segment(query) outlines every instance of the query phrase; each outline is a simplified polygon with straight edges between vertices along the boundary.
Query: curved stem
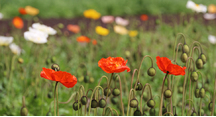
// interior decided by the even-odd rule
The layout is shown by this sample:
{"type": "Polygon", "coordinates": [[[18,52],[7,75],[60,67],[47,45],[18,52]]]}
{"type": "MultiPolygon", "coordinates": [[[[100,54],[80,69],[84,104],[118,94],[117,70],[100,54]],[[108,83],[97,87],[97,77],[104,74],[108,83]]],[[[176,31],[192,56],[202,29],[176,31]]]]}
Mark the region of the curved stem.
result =
{"type": "Polygon", "coordinates": [[[101,89],[103,94],[101,95],[104,95],[103,88],[100,86],[96,86],[93,91],[90,99],[89,110],[88,116],[90,116],[91,105],[91,101],[96,90],[99,88],[101,89]]]}
{"type": "MultiPolygon", "coordinates": [[[[193,47],[193,46],[196,42],[199,46],[201,50],[201,54],[202,52],[202,48],[201,44],[197,41],[194,41],[191,45],[190,47],[193,47]]],[[[193,48],[191,48],[191,49],[192,49],[193,48]]],[[[191,53],[191,50],[190,51],[191,53]]],[[[190,55],[191,55],[191,54],[190,53],[190,55]]]]}
{"type": "MultiPolygon", "coordinates": [[[[135,72],[137,71],[138,74],[138,70],[137,69],[134,69],[134,71],[133,71],[132,79],[131,79],[131,88],[130,89],[132,89],[133,79],[134,79],[135,72]]],[[[137,75],[139,75],[137,74],[137,75]]]]}
{"type": "Polygon", "coordinates": [[[112,111],[115,111],[117,115],[118,116],[119,116],[118,112],[116,111],[118,110],[112,109],[112,111]]]}
{"type": "Polygon", "coordinates": [[[147,55],[145,55],[142,59],[142,60],[139,67],[137,75],[138,76],[134,87],[134,90],[136,86],[138,81],[139,81],[139,75],[142,64],[143,60],[147,57],[149,57],[151,60],[151,67],[153,67],[153,60],[151,56],[147,55]]]}
{"type": "Polygon", "coordinates": [[[124,116],[124,108],[122,98],[122,88],[120,76],[118,74],[120,88],[120,94],[121,106],[122,112],[122,116],[124,116]]]}
{"type": "Polygon", "coordinates": [[[178,43],[176,51],[176,55],[174,61],[175,64],[176,62],[178,53],[178,49],[180,45],[183,46],[183,44],[182,43],[178,43]]]}
{"type": "MultiPolygon", "coordinates": [[[[192,102],[194,109],[195,110],[196,110],[195,107],[193,100],[189,99],[186,99],[191,102],[192,102]]],[[[185,103],[186,103],[186,102],[185,101],[185,103]]],[[[190,113],[189,114],[190,116],[190,113]]]]}
{"type": "MultiPolygon", "coordinates": [[[[185,41],[185,37],[183,33],[178,33],[175,39],[174,45],[174,49],[173,53],[174,51],[173,57],[174,59],[174,57],[176,53],[175,54],[175,49],[177,41],[177,36],[179,35],[183,36],[184,42],[185,44],[186,42],[185,41]]],[[[180,39],[182,39],[181,37],[180,39]]]]}
{"type": "MultiPolygon", "coordinates": [[[[80,85],[79,89],[80,95],[82,94],[84,95],[85,90],[83,85],[80,85]]],[[[81,97],[81,96],[80,96],[80,97],[81,97]]]]}
{"type": "Polygon", "coordinates": [[[204,76],[199,70],[195,71],[200,74],[201,74],[202,78],[201,76],[202,82],[202,86],[204,86],[203,76],[204,76]]]}
{"type": "Polygon", "coordinates": [[[132,96],[135,96],[135,90],[133,89],[131,89],[129,95],[128,103],[127,110],[127,116],[130,116],[128,115],[129,113],[129,104],[131,99],[132,91],[134,95],[132,96]]]}
{"type": "Polygon", "coordinates": [[[162,110],[163,100],[163,96],[164,84],[168,74],[167,72],[165,76],[163,79],[162,87],[161,96],[160,105],[159,112],[159,116],[162,116],[162,110]]]}
{"type": "Polygon", "coordinates": [[[193,54],[196,48],[198,50],[198,54],[199,56],[200,48],[197,47],[199,46],[195,46],[195,48],[194,46],[192,52],[191,57],[193,57],[193,54]]]}
{"type": "Polygon", "coordinates": [[[213,106],[212,107],[211,115],[212,117],[214,113],[214,109],[215,105],[214,107],[216,95],[215,91],[216,93],[216,73],[215,75],[215,80],[214,89],[212,101],[213,106]]]}
{"type": "MultiPolygon", "coordinates": [[[[112,117],[113,115],[113,113],[111,108],[110,107],[106,107],[105,110],[106,113],[107,109],[109,109],[111,113],[112,117]]],[[[107,116],[107,115],[106,114],[106,116],[107,116]]]]}
{"type": "Polygon", "coordinates": [[[65,102],[60,102],[58,103],[65,104],[69,103],[76,93],[72,93],[74,94],[71,94],[70,98],[65,102]]]}
{"type": "Polygon", "coordinates": [[[25,107],[25,96],[23,96],[22,99],[22,107],[25,107]]]}
{"type": "Polygon", "coordinates": [[[86,97],[87,96],[89,91],[93,91],[92,92],[94,91],[92,89],[88,89],[86,93],[86,97]]]}
{"type": "Polygon", "coordinates": [[[145,90],[145,87],[147,87],[147,85],[150,91],[151,99],[153,99],[151,88],[150,84],[146,83],[143,87],[140,100],[140,110],[142,114],[142,104],[143,94],[145,90]]]}
{"type": "MultiPolygon", "coordinates": [[[[184,75],[184,80],[183,87],[183,91],[182,104],[182,115],[180,116],[184,116],[184,111],[185,105],[184,105],[185,91],[185,87],[187,79],[186,75],[184,75]]],[[[185,74],[187,74],[188,68],[188,63],[190,59],[192,59],[194,63],[194,61],[192,57],[188,57],[186,61],[186,67],[185,74]]],[[[194,67],[194,69],[195,69],[195,68],[194,67]]]]}
{"type": "Polygon", "coordinates": [[[170,112],[167,112],[161,116],[165,116],[167,114],[172,114],[170,115],[175,116],[170,112]]]}
{"type": "Polygon", "coordinates": [[[106,76],[102,76],[99,81],[98,83],[98,87],[99,86],[103,78],[106,78],[108,84],[108,77],[106,76]]]}

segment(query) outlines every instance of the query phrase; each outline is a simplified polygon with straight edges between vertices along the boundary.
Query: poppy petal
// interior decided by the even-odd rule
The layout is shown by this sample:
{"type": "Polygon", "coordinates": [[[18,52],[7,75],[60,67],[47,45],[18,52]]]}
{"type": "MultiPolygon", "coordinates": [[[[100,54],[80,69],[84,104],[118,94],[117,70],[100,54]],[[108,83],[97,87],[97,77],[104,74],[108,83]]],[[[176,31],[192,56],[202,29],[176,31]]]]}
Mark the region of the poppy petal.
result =
{"type": "Polygon", "coordinates": [[[43,71],[41,71],[40,76],[44,78],[49,80],[53,80],[54,81],[53,77],[52,79],[52,74],[56,72],[55,71],[51,69],[43,68],[42,67],[43,71]]]}
{"type": "Polygon", "coordinates": [[[52,75],[56,81],[57,81],[61,82],[64,86],[68,88],[72,88],[77,82],[77,78],[69,73],[67,72],[59,71],[52,74],[52,75]]]}
{"type": "Polygon", "coordinates": [[[170,62],[172,61],[167,58],[168,57],[163,57],[157,56],[156,58],[157,62],[156,62],[160,70],[164,72],[165,74],[167,71],[167,67],[169,64],[173,64],[170,62]]]}
{"type": "Polygon", "coordinates": [[[186,67],[184,67],[182,68],[181,66],[173,64],[169,64],[169,67],[168,65],[167,69],[169,72],[169,74],[176,75],[180,75],[184,76],[185,75],[185,71],[186,67]]]}

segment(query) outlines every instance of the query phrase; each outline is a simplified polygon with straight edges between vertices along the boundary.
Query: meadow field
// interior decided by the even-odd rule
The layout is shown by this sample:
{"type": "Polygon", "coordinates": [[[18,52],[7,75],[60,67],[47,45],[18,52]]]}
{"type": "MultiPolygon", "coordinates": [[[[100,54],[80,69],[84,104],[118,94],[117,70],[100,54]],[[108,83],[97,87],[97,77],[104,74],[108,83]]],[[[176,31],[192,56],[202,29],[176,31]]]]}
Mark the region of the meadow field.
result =
{"type": "Polygon", "coordinates": [[[164,115],[187,116],[216,116],[215,105],[216,87],[216,5],[216,1],[208,0],[210,1],[194,0],[196,4],[194,7],[203,7],[200,4],[206,5],[206,11],[198,11],[195,9],[186,8],[187,0],[176,1],[172,0],[139,0],[135,1],[127,0],[110,0],[106,2],[99,0],[71,0],[67,1],[53,0],[24,0],[17,2],[10,0],[0,0],[0,116],[18,116],[22,115],[35,116],[111,116],[160,116],[164,115]],[[205,14],[210,12],[215,18],[210,19],[206,19],[205,14]],[[209,4],[215,8],[209,8],[209,4]]]}

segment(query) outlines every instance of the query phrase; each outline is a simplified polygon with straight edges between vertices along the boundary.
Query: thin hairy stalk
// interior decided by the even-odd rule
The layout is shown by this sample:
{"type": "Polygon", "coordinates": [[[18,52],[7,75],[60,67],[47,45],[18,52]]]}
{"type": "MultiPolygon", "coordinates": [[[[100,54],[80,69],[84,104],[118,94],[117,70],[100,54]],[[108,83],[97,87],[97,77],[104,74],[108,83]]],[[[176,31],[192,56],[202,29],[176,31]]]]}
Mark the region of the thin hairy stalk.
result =
{"type": "MultiPolygon", "coordinates": [[[[179,35],[183,36],[184,42],[185,44],[185,37],[183,33],[178,33],[175,39],[174,45],[174,49],[173,53],[174,52],[173,57],[174,59],[176,52],[175,54],[175,49],[177,42],[177,36],[179,35]]],[[[182,39],[181,37],[180,39],[182,39]]]]}
{"type": "Polygon", "coordinates": [[[201,116],[201,112],[202,104],[202,98],[200,98],[200,111],[199,115],[201,116]]]}
{"type": "Polygon", "coordinates": [[[99,87],[100,85],[100,84],[103,78],[107,78],[106,79],[108,83],[108,77],[106,76],[102,76],[99,81],[98,84],[99,87]]]}
{"type": "Polygon", "coordinates": [[[129,95],[128,103],[127,110],[127,116],[130,116],[128,115],[129,113],[129,105],[131,98],[132,100],[131,96],[131,94],[133,98],[135,95],[135,90],[133,89],[131,89],[129,95]],[[133,96],[132,94],[133,92],[133,96]]]}
{"type": "Polygon", "coordinates": [[[56,98],[57,92],[56,94],[57,90],[57,87],[58,81],[56,81],[54,93],[54,116],[56,116],[56,99],[57,97],[56,98]]]}
{"type": "Polygon", "coordinates": [[[135,73],[137,70],[137,76],[138,74],[138,70],[136,69],[134,69],[131,81],[131,88],[129,89],[132,89],[132,86],[135,73]]]}
{"type": "Polygon", "coordinates": [[[117,75],[119,79],[120,91],[120,96],[121,104],[122,116],[124,116],[124,108],[122,98],[122,87],[121,80],[119,75],[117,75]]]}
{"type": "Polygon", "coordinates": [[[176,62],[178,53],[178,49],[180,45],[183,46],[183,44],[182,43],[178,43],[176,51],[176,55],[174,61],[175,64],[176,62]]]}
{"type": "Polygon", "coordinates": [[[172,114],[170,115],[175,116],[170,112],[167,112],[161,116],[165,116],[167,114],[172,114]]]}
{"type": "Polygon", "coordinates": [[[83,85],[80,85],[79,90],[80,95],[84,95],[85,91],[85,89],[83,85]]]}
{"type": "Polygon", "coordinates": [[[215,80],[214,89],[212,101],[213,106],[212,107],[211,115],[212,117],[214,113],[214,109],[215,105],[214,107],[216,95],[215,91],[216,93],[216,73],[215,75],[215,80]]]}
{"type": "Polygon", "coordinates": [[[23,96],[22,99],[22,107],[25,107],[25,96],[23,96]]]}
{"type": "Polygon", "coordinates": [[[74,94],[71,94],[70,98],[65,102],[60,102],[58,103],[65,104],[69,103],[76,93],[72,93],[74,94]]]}
{"type": "MultiPolygon", "coordinates": [[[[187,79],[186,75],[184,75],[184,80],[183,87],[183,91],[182,104],[182,115],[180,116],[184,116],[184,112],[185,104],[184,106],[185,92],[185,87],[187,79]]],[[[186,67],[185,74],[187,74],[188,68],[188,63],[190,59],[194,62],[193,58],[192,57],[188,57],[186,61],[186,67]]]]}
{"type": "Polygon", "coordinates": [[[143,60],[147,57],[149,57],[151,60],[151,67],[153,67],[153,60],[151,56],[147,55],[145,55],[142,59],[142,60],[139,67],[137,75],[137,79],[134,87],[135,90],[138,80],[139,82],[139,77],[140,71],[142,64],[143,60]]]}
{"type": "Polygon", "coordinates": [[[145,90],[146,87],[148,86],[150,93],[151,99],[153,99],[151,88],[150,84],[146,83],[143,87],[140,100],[140,110],[142,114],[142,104],[143,94],[145,90]]]}
{"type": "MultiPolygon", "coordinates": [[[[201,50],[201,54],[202,52],[202,48],[201,44],[197,41],[194,41],[191,45],[190,47],[194,47],[193,45],[197,43],[199,46],[201,50]]],[[[192,53],[188,54],[191,55],[191,54],[192,53]]],[[[192,49],[193,48],[191,48],[191,49],[192,49]]],[[[190,51],[191,53],[191,50],[190,51]]]]}
{"type": "Polygon", "coordinates": [[[118,116],[119,116],[118,112],[116,111],[118,110],[112,109],[112,111],[115,111],[117,115],[118,116]]]}
{"type": "Polygon", "coordinates": [[[10,94],[10,100],[11,98],[11,93],[10,90],[12,89],[10,89],[12,85],[11,86],[12,81],[11,78],[13,74],[14,67],[14,63],[16,56],[17,55],[13,55],[11,63],[11,68],[9,74],[9,80],[8,89],[7,93],[10,94]]]}
{"type": "Polygon", "coordinates": [[[200,74],[201,74],[202,78],[201,76],[202,82],[202,86],[204,86],[204,80],[203,79],[204,75],[198,70],[196,72],[200,74]]]}
{"type": "Polygon", "coordinates": [[[193,54],[195,50],[196,48],[198,52],[198,56],[200,52],[201,54],[200,49],[198,46],[196,46],[194,47],[193,48],[192,52],[191,57],[193,57],[193,54]]]}
{"type": "Polygon", "coordinates": [[[104,95],[103,88],[100,86],[96,86],[93,91],[90,99],[89,110],[88,116],[90,116],[91,105],[91,101],[95,92],[98,88],[100,88],[102,92],[102,95],[104,95]]]}
{"type": "MultiPolygon", "coordinates": [[[[111,108],[110,107],[106,107],[105,110],[106,113],[107,109],[109,109],[111,113],[112,117],[113,115],[113,113],[111,108]]],[[[107,114],[106,116],[108,116],[107,114]]]]}
{"type": "Polygon", "coordinates": [[[162,116],[162,110],[163,100],[163,96],[164,84],[168,74],[168,71],[163,79],[162,87],[161,96],[160,105],[159,112],[159,116],[162,116]]]}

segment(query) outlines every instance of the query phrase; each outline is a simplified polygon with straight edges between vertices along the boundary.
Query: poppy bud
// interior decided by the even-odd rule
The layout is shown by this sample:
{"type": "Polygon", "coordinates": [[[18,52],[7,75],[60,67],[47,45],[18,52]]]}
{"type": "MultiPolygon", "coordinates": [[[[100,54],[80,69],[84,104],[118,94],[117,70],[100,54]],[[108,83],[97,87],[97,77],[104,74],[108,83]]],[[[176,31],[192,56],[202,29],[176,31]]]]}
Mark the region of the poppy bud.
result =
{"type": "Polygon", "coordinates": [[[52,116],[52,114],[49,110],[46,115],[47,116],[52,116]]]}
{"type": "Polygon", "coordinates": [[[149,115],[151,116],[155,116],[155,109],[153,108],[152,107],[149,111],[149,115]]]}
{"type": "Polygon", "coordinates": [[[200,98],[204,98],[205,96],[205,89],[202,87],[199,91],[199,96],[200,98]]]}
{"type": "Polygon", "coordinates": [[[22,58],[19,58],[18,61],[21,65],[24,61],[22,58]]]}
{"type": "Polygon", "coordinates": [[[201,52],[200,58],[202,59],[203,63],[204,64],[205,64],[207,60],[206,61],[206,56],[202,53],[201,52]]]}
{"type": "Polygon", "coordinates": [[[204,110],[203,109],[199,109],[198,112],[198,114],[199,116],[201,111],[201,116],[205,115],[204,114],[204,110]]]}
{"type": "Polygon", "coordinates": [[[101,98],[99,101],[99,107],[102,108],[106,107],[107,102],[106,101],[104,98],[101,98]]]}
{"type": "Polygon", "coordinates": [[[59,28],[64,28],[64,24],[60,23],[58,25],[59,28]]]}
{"type": "Polygon", "coordinates": [[[198,78],[198,73],[195,71],[193,71],[190,76],[190,79],[194,82],[196,82],[198,78]]]}
{"type": "Polygon", "coordinates": [[[196,61],[196,65],[197,69],[202,69],[203,67],[203,63],[202,59],[198,58],[196,61]]]}
{"type": "Polygon", "coordinates": [[[54,71],[59,71],[60,69],[59,65],[57,64],[53,64],[51,67],[51,69],[56,70],[54,71]]]}
{"type": "Polygon", "coordinates": [[[180,59],[181,57],[181,61],[184,63],[186,63],[188,57],[186,53],[182,53],[180,59]]]}
{"type": "Polygon", "coordinates": [[[47,96],[48,98],[52,98],[52,94],[53,95],[51,91],[49,92],[48,92],[47,96]]]}
{"type": "Polygon", "coordinates": [[[119,96],[120,94],[120,90],[118,88],[114,88],[112,91],[113,96],[119,96]]]}
{"type": "Polygon", "coordinates": [[[151,67],[150,67],[147,72],[149,76],[153,76],[157,73],[156,72],[155,68],[151,67]]]}
{"type": "Polygon", "coordinates": [[[113,97],[112,96],[111,101],[113,104],[117,104],[118,102],[118,98],[113,97]]]}
{"type": "Polygon", "coordinates": [[[136,108],[138,105],[138,103],[137,99],[134,98],[130,100],[130,107],[132,108],[136,108]]]}
{"type": "Polygon", "coordinates": [[[183,92],[183,88],[184,87],[180,86],[178,88],[178,93],[182,94],[183,92]]]}
{"type": "Polygon", "coordinates": [[[135,87],[136,91],[141,91],[143,87],[143,85],[139,82],[137,82],[136,89],[135,87]]]}
{"type": "Polygon", "coordinates": [[[197,116],[197,114],[194,110],[191,115],[192,116],[197,116]]]}
{"type": "Polygon", "coordinates": [[[209,91],[209,87],[208,84],[205,83],[204,86],[205,90],[208,91],[209,91]]]}
{"type": "Polygon", "coordinates": [[[88,100],[87,96],[82,96],[80,100],[82,104],[82,105],[86,105],[87,104],[87,100],[88,100]]]}
{"type": "Polygon", "coordinates": [[[169,89],[168,89],[164,91],[164,97],[166,98],[170,98],[172,95],[172,91],[169,89]]]}
{"type": "Polygon", "coordinates": [[[149,99],[147,93],[145,91],[143,94],[143,99],[146,101],[149,99]]]}
{"type": "Polygon", "coordinates": [[[133,115],[136,116],[141,116],[142,115],[140,110],[137,109],[136,112],[135,110],[133,115]]]}
{"type": "Polygon", "coordinates": [[[118,77],[117,74],[114,74],[113,79],[114,81],[118,81],[118,77]]]}
{"type": "Polygon", "coordinates": [[[73,109],[76,111],[81,108],[81,104],[80,101],[78,105],[78,101],[75,101],[73,104],[73,109]]]}
{"type": "Polygon", "coordinates": [[[21,108],[20,115],[23,116],[27,116],[28,114],[28,110],[25,106],[21,108]]]}
{"type": "Polygon", "coordinates": [[[153,108],[155,105],[155,101],[152,99],[151,99],[147,102],[147,106],[151,108],[153,108]]]}
{"type": "Polygon", "coordinates": [[[56,62],[56,57],[53,56],[51,59],[51,62],[54,63],[56,62]]]}
{"type": "Polygon", "coordinates": [[[213,107],[212,108],[213,105],[211,101],[208,106],[209,111],[211,111],[213,107]]]}
{"type": "Polygon", "coordinates": [[[108,90],[107,86],[104,90],[104,96],[108,96],[108,98],[111,94],[111,89],[108,90]]]}
{"type": "Polygon", "coordinates": [[[194,92],[196,98],[199,98],[199,89],[197,87],[194,92]]]}
{"type": "Polygon", "coordinates": [[[84,82],[87,83],[89,82],[89,77],[88,76],[84,76],[84,82]]]}
{"type": "Polygon", "coordinates": [[[184,44],[182,48],[183,52],[184,52],[188,54],[189,54],[189,48],[187,44],[184,44]]]}
{"type": "Polygon", "coordinates": [[[131,54],[130,51],[125,51],[126,58],[127,56],[129,58],[131,54]]]}
{"type": "Polygon", "coordinates": [[[80,76],[79,78],[78,76],[78,82],[82,82],[84,80],[84,76],[80,76]]]}
{"type": "Polygon", "coordinates": [[[94,82],[94,78],[92,77],[90,77],[89,82],[92,83],[94,82]]]}
{"type": "Polygon", "coordinates": [[[98,104],[97,100],[93,99],[91,102],[91,108],[95,108],[99,105],[98,104]]]}

